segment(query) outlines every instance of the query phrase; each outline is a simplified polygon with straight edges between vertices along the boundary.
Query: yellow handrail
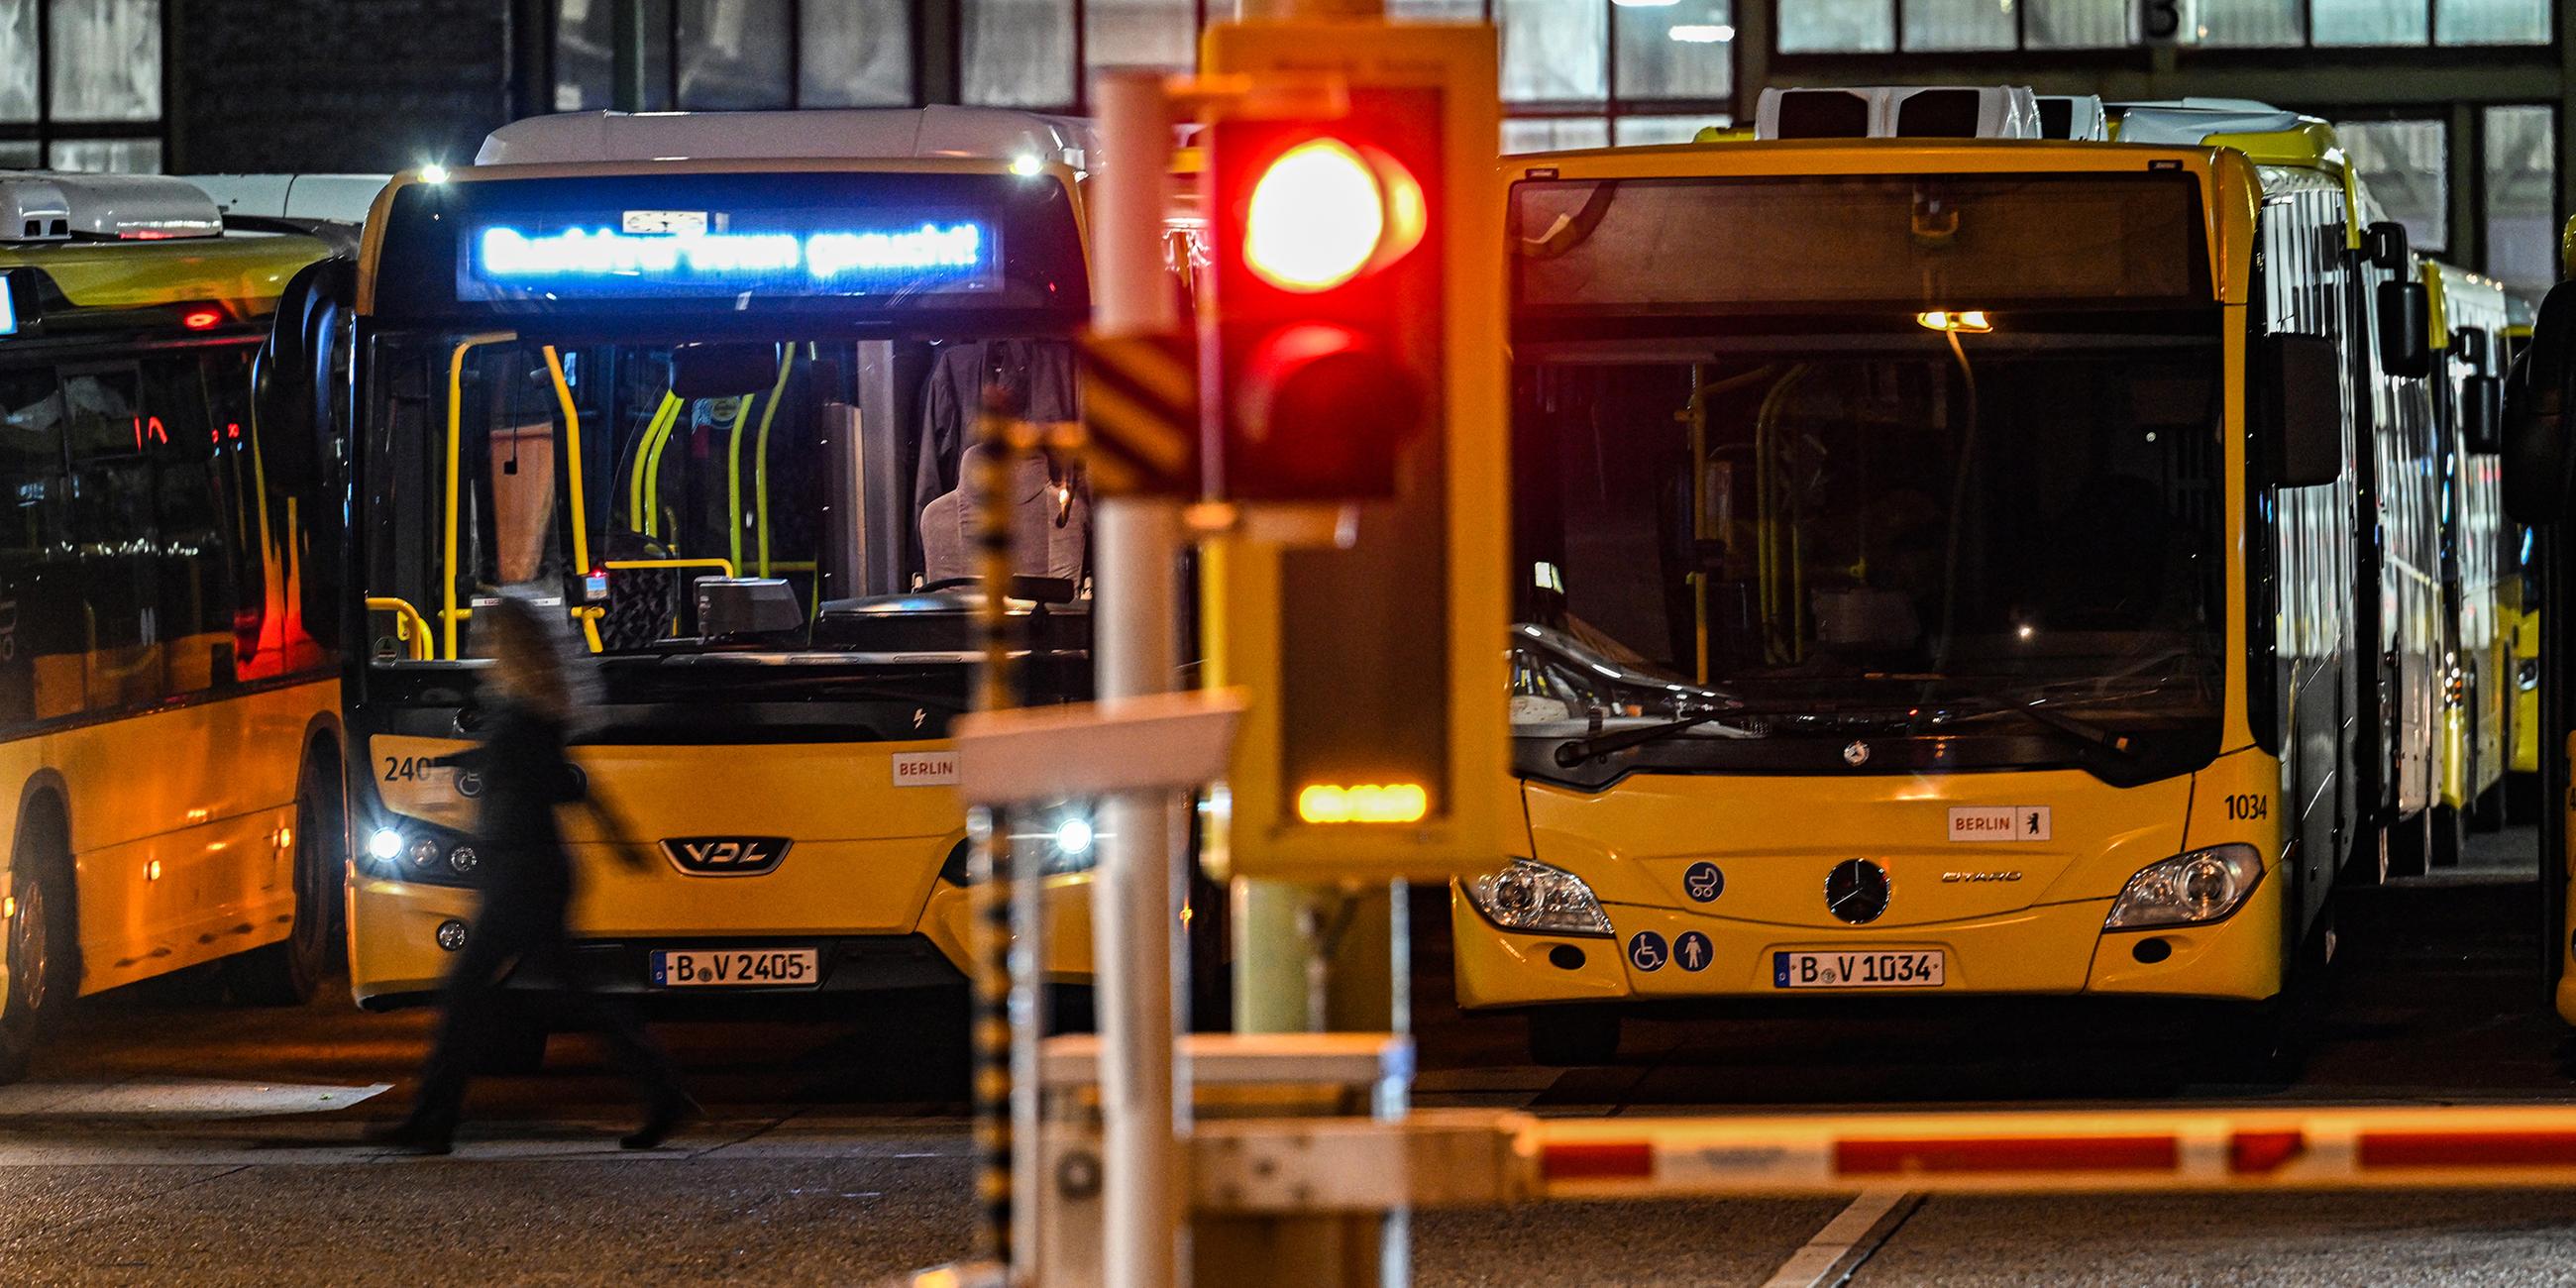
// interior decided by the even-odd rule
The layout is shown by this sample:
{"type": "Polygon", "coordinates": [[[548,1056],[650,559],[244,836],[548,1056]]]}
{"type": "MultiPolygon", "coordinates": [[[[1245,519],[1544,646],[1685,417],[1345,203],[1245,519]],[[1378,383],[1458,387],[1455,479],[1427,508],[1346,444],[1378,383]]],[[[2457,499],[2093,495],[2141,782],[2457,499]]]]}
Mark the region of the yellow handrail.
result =
{"type": "Polygon", "coordinates": [[[795,356],[794,344],[783,345],[785,354],[768,402],[764,407],[756,440],[755,459],[756,512],[758,532],[757,549],[761,576],[767,577],[770,571],[770,528],[768,508],[768,458],[767,447],[774,414],[786,388],[795,356]]]}
{"type": "Polygon", "coordinates": [[[398,597],[370,596],[364,602],[370,612],[391,612],[397,616],[397,638],[405,641],[412,661],[428,660],[430,653],[430,628],[428,622],[417,609],[406,600],[398,597]]]}
{"type": "Polygon", "coordinates": [[[604,563],[603,568],[614,570],[664,568],[671,569],[697,567],[717,568],[729,579],[737,577],[736,566],[731,560],[720,557],[688,558],[673,557],[626,560],[611,560],[604,563]]]}
{"type": "MultiPolygon", "coordinates": [[[[577,409],[556,347],[548,344],[543,350],[552,384],[558,397],[565,420],[571,533],[577,575],[586,580],[592,568],[588,552],[582,448],[577,409]]],[[[603,645],[596,628],[595,615],[576,606],[573,614],[580,623],[589,648],[594,653],[602,651],[603,645]]]]}
{"type": "Polygon", "coordinates": [[[630,527],[648,536],[658,536],[658,484],[661,453],[679,413],[685,404],[674,393],[666,392],[638,445],[637,463],[631,486],[630,509],[630,527]]]}
{"type": "Polygon", "coordinates": [[[461,462],[462,373],[467,353],[474,347],[517,340],[514,332],[487,332],[468,336],[452,349],[448,386],[445,503],[442,576],[442,644],[445,658],[455,660],[458,648],[457,629],[466,614],[458,609],[457,596],[461,462]]]}

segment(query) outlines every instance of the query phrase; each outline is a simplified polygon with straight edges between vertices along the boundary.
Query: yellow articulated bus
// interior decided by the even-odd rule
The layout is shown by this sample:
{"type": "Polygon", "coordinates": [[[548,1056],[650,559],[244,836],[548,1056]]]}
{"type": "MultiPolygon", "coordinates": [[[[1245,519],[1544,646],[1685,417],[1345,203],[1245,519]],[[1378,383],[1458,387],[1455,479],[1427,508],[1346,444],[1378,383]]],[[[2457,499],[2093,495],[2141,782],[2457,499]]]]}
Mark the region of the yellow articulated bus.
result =
{"type": "Polygon", "coordinates": [[[0,780],[8,792],[0,1079],[19,1077],[48,1022],[70,998],[219,960],[236,997],[265,1004],[308,998],[327,964],[339,884],[339,734],[331,560],[307,561],[334,540],[314,498],[265,468],[253,411],[253,356],[281,290],[297,271],[333,252],[329,241],[256,219],[228,224],[202,190],[167,178],[0,172],[0,476],[11,518],[0,526],[0,780]]]}
{"type": "MultiPolygon", "coordinates": [[[[470,743],[483,717],[473,632],[476,606],[505,586],[538,586],[597,654],[606,696],[572,749],[605,813],[567,815],[581,886],[572,914],[578,980],[511,979],[532,994],[568,986],[710,1000],[707,1010],[957,983],[966,960],[968,847],[949,726],[968,701],[974,607],[988,591],[1009,597],[1031,701],[1077,697],[1088,689],[1088,502],[1064,462],[1026,460],[1009,496],[1020,562],[1007,588],[976,579],[961,481],[984,408],[1042,422],[1075,416],[1071,335],[1088,313],[1077,121],[938,107],[920,111],[565,116],[525,120],[492,134],[473,168],[399,176],[375,205],[356,264],[310,283],[330,321],[300,356],[322,378],[346,364],[351,514],[345,721],[350,731],[350,949],[355,999],[378,1010],[425,1000],[469,929],[478,876],[470,829],[480,782],[439,762],[470,743]],[[652,853],[648,871],[615,862],[612,846],[652,853]]],[[[1048,872],[1050,979],[1087,980],[1088,815],[1072,804],[1025,820],[1020,855],[1048,872]]],[[[541,1008],[530,1007],[514,1052],[542,1055],[541,1008]]]]}
{"type": "Polygon", "coordinates": [[[2442,425],[2434,363],[2422,266],[2349,171],[2325,123],[2255,106],[2137,105],[2117,115],[2121,140],[2048,137],[2026,89],[1773,91],[1752,141],[1515,157],[1510,161],[1518,594],[1512,715],[1528,846],[1453,898],[1458,993],[1465,1007],[1527,1009],[1537,1059],[1589,1063],[1614,1052],[1623,1007],[1763,997],[2065,995],[2217,1000],[2235,1051],[2272,1058],[2283,997],[2327,958],[2335,886],[2423,862],[2439,786],[2444,532],[2442,425]]]}
{"type": "Polygon", "coordinates": [[[2517,638],[2522,598],[2517,551],[2500,502],[2503,389],[2507,358],[2508,298],[2500,282],[2446,264],[2428,263],[2421,268],[2428,295],[2438,434],[2436,464],[2443,539],[2439,564],[2444,626],[2438,803],[2432,814],[2432,862],[2457,863],[2465,830],[2501,827],[2514,731],[2517,638]]]}

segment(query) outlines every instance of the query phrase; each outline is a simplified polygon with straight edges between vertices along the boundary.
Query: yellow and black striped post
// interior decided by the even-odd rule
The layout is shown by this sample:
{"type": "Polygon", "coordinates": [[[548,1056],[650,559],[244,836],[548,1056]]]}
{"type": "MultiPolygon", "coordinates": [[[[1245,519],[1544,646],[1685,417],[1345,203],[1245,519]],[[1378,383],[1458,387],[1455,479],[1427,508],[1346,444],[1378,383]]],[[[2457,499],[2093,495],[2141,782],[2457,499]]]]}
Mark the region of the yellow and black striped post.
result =
{"type": "MultiPolygon", "coordinates": [[[[978,1253],[1008,1270],[1013,1265],[1014,1157],[1011,995],[1012,893],[1016,879],[1007,821],[1001,808],[979,806],[969,829],[976,842],[970,884],[972,1089],[978,1157],[977,1194],[981,1209],[978,1253]]],[[[1016,706],[1008,596],[1014,570],[1010,500],[1016,463],[1034,444],[1032,430],[1006,412],[997,391],[991,391],[980,417],[969,482],[977,518],[974,533],[982,598],[977,620],[981,657],[974,709],[992,711],[1016,706]]]]}

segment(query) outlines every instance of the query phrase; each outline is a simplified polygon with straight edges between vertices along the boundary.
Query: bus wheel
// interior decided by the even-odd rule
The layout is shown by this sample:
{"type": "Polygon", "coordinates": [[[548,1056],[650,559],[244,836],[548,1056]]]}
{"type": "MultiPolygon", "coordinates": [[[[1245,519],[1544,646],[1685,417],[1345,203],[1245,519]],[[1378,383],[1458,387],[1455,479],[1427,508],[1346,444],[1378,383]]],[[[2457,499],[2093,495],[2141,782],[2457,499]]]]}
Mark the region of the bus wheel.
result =
{"type": "Polygon", "coordinates": [[[2432,848],[2432,810],[2428,808],[2411,818],[2400,818],[2386,827],[2386,854],[2385,875],[2389,877],[2408,877],[2421,875],[2427,871],[2432,848]]]}
{"type": "Polygon", "coordinates": [[[2465,843],[2466,816],[2463,811],[2447,806],[2437,806],[2429,810],[2431,839],[2428,855],[2429,866],[2436,868],[2454,867],[2460,863],[2465,843]]]}
{"type": "Polygon", "coordinates": [[[296,800],[291,877],[295,894],[291,928],[286,939],[224,959],[226,983],[235,998],[253,1006],[298,1006],[313,998],[329,965],[340,903],[339,829],[336,810],[329,809],[325,793],[335,785],[324,773],[308,766],[296,800]]]}
{"type": "Polygon", "coordinates": [[[1620,1038],[1621,1022],[1619,1014],[1598,1007],[1577,1005],[1534,1010],[1528,1014],[1528,1044],[1531,1061],[1541,1066],[1562,1067],[1606,1065],[1615,1062],[1620,1038]]]}
{"type": "Polygon", "coordinates": [[[542,1071],[551,1027],[544,1009],[533,1000],[505,995],[497,1004],[486,1031],[486,1043],[474,1054],[473,1071],[479,1074],[505,1076],[528,1076],[542,1071]]]}
{"type": "Polygon", "coordinates": [[[5,993],[0,993],[0,1082],[13,1082],[24,1076],[33,1050],[59,1014],[78,977],[76,929],[68,871],[57,828],[31,818],[31,827],[22,832],[9,876],[5,918],[0,918],[8,971],[5,993]]]}

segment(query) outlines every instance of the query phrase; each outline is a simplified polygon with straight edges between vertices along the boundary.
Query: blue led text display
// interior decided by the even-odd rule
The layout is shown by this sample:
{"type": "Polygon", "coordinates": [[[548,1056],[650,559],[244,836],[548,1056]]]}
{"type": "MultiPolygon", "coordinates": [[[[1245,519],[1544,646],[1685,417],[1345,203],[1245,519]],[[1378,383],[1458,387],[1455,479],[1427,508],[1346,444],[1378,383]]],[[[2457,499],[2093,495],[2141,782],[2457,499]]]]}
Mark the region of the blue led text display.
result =
{"type": "Polygon", "coordinates": [[[6,277],[0,277],[0,337],[12,335],[19,329],[10,284],[6,277]]]}
{"type": "Polygon", "coordinates": [[[547,226],[494,223],[466,230],[460,258],[460,299],[630,299],[755,296],[862,296],[990,291],[1001,283],[999,247],[992,227],[981,219],[936,217],[866,226],[823,226],[821,221],[733,218],[720,228],[664,233],[619,232],[615,220],[547,226]]]}

